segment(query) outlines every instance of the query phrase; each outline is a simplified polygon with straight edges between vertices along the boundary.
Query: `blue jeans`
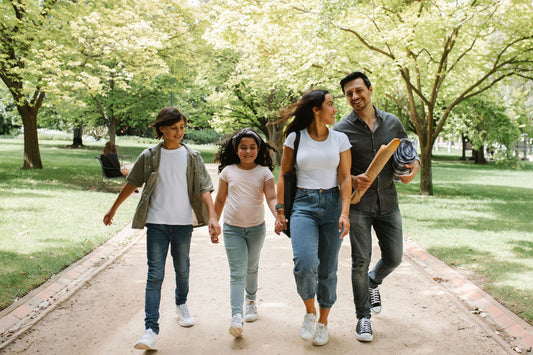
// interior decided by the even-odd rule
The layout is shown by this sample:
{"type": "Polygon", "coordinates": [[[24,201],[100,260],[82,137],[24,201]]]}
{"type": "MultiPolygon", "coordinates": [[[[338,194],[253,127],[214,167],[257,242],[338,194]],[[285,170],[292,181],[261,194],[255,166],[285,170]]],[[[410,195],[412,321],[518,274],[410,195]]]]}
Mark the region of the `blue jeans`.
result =
{"type": "Polygon", "coordinates": [[[145,294],[145,329],[152,329],[155,333],[159,333],[159,310],[161,294],[161,286],[164,279],[166,258],[168,253],[169,243],[173,262],[176,282],[175,297],[176,306],[186,303],[189,287],[189,254],[192,231],[193,229],[192,225],[177,225],[147,224],[147,261],[148,267],[147,280],[145,294]]]}
{"type": "Polygon", "coordinates": [[[326,190],[316,190],[298,189],[296,195],[290,219],[291,241],[293,250],[294,274],[298,293],[305,302],[316,297],[321,308],[331,308],[336,300],[337,270],[338,264],[338,255],[342,242],[338,228],[341,207],[340,193],[338,187],[326,190]]]}
{"type": "Polygon", "coordinates": [[[257,291],[258,279],[258,266],[260,257],[260,253],[264,242],[266,231],[265,222],[259,225],[245,228],[224,224],[223,228],[224,236],[224,242],[230,270],[230,298],[232,313],[232,317],[236,314],[243,314],[244,293],[246,290],[246,297],[251,300],[255,300],[257,291]]]}
{"type": "Polygon", "coordinates": [[[380,285],[385,277],[387,276],[401,263],[403,251],[402,218],[398,207],[390,212],[363,212],[352,209],[350,211],[350,234],[352,265],[352,283],[354,302],[358,319],[365,317],[370,317],[369,290],[369,283],[373,286],[380,285]],[[371,259],[372,247],[371,226],[375,230],[381,252],[381,258],[370,273],[368,272],[371,259]]]}

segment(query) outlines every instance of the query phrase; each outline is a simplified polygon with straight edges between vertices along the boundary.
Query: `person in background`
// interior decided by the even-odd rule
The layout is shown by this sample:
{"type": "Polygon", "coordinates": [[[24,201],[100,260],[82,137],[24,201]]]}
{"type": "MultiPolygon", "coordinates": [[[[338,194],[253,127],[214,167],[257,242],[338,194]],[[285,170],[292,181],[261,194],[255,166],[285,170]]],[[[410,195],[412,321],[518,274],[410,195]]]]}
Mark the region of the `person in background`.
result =
{"type": "Polygon", "coordinates": [[[237,338],[243,335],[243,311],[244,293],[246,293],[244,320],[251,323],[257,319],[256,295],[258,287],[258,273],[260,254],[264,242],[266,231],[264,217],[264,196],[272,213],[276,218],[276,196],[274,178],[272,171],[274,167],[270,152],[275,150],[268,144],[253,130],[249,128],[244,128],[236,133],[222,145],[215,159],[219,164],[220,175],[217,195],[214,203],[216,215],[220,216],[225,205],[223,227],[224,243],[230,270],[230,294],[232,318],[229,333],[237,338]]]}
{"type": "Polygon", "coordinates": [[[100,155],[104,168],[104,172],[107,177],[126,177],[129,173],[129,169],[121,166],[118,157],[117,149],[116,145],[112,142],[108,141],[105,145],[103,150],[103,154],[100,155]]]}
{"type": "Polygon", "coordinates": [[[181,143],[185,131],[186,117],[174,107],[166,107],[161,110],[150,127],[155,128],[157,138],[164,140],[157,145],[143,151],[137,159],[123,187],[112,206],[103,219],[104,225],[110,225],[119,206],[140,186],[145,185],[132,222],[132,228],[139,229],[147,228],[146,236],[148,269],[145,296],[145,332],[141,339],[133,346],[137,349],[157,350],[157,337],[159,333],[159,310],[162,284],[165,271],[165,263],[169,247],[173,260],[176,284],[175,293],[175,302],[179,326],[190,327],[195,323],[186,302],[189,289],[189,253],[193,226],[208,225],[211,242],[217,243],[220,230],[211,195],[213,185],[199,152],[195,151],[181,143]]]}
{"type": "MultiPolygon", "coordinates": [[[[352,260],[352,286],[357,318],[356,337],[359,341],[373,341],[373,334],[371,324],[371,310],[376,313],[381,312],[381,299],[379,287],[385,278],[401,263],[403,252],[402,219],[398,205],[397,193],[393,179],[395,173],[390,159],[374,182],[364,173],[382,144],[386,145],[394,138],[406,138],[407,134],[399,119],[394,115],[378,109],[372,105],[371,99],[373,88],[367,76],[360,72],[353,72],[341,80],[340,85],[347,100],[353,110],[333,127],[334,131],[342,132],[348,136],[352,149],[351,182],[355,190],[366,190],[359,203],[350,206],[350,237],[352,260]],[[381,253],[381,258],[370,273],[368,272],[371,259],[372,245],[371,227],[376,233],[381,253]]],[[[412,163],[404,166],[411,171],[407,175],[399,176],[400,182],[407,183],[413,180],[419,169],[419,159],[412,163]]]]}
{"type": "Polygon", "coordinates": [[[313,90],[308,92],[296,103],[290,106],[283,114],[284,119],[294,118],[284,131],[286,138],[283,151],[277,189],[277,215],[275,230],[277,234],[286,228],[283,175],[292,170],[296,132],[301,135],[296,157],[297,190],[290,217],[290,231],[294,264],[293,270],[298,293],[303,301],[306,311],[300,333],[302,339],[307,340],[313,339],[313,346],[325,345],[329,340],[327,325],[329,312],[336,300],[338,255],[344,236],[349,232],[350,224],[348,216],[351,192],[350,166],[351,162],[350,142],[345,134],[331,130],[327,126],[335,123],[336,109],[331,94],[325,90],[313,90]],[[316,316],[315,296],[319,306],[319,316],[316,324],[316,316]]]}

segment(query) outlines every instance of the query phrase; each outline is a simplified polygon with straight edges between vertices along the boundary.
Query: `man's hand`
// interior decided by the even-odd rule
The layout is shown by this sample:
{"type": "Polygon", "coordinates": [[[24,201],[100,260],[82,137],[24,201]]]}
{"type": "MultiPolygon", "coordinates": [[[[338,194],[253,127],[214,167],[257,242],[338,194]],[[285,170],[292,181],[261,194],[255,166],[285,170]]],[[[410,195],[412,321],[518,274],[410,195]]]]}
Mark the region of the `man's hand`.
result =
{"type": "Polygon", "coordinates": [[[410,169],[410,174],[406,175],[399,176],[400,181],[405,184],[406,184],[412,181],[418,172],[419,171],[420,163],[417,159],[411,164],[406,164],[405,167],[409,169],[410,169]]]}
{"type": "Polygon", "coordinates": [[[355,176],[352,175],[352,185],[355,190],[366,190],[371,186],[372,182],[372,181],[365,173],[355,176]]]}

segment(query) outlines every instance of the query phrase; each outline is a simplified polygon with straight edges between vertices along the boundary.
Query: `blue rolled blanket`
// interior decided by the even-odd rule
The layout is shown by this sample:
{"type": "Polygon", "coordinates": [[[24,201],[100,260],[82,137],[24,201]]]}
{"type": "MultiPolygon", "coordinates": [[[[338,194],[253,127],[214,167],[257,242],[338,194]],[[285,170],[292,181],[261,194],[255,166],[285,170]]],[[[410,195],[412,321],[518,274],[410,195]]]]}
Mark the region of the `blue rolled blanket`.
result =
{"type": "Polygon", "coordinates": [[[415,149],[413,142],[407,138],[402,138],[398,147],[394,153],[392,162],[394,171],[394,182],[400,182],[399,176],[403,175],[407,175],[410,173],[410,169],[406,168],[405,165],[413,163],[417,157],[416,147],[415,149]]]}

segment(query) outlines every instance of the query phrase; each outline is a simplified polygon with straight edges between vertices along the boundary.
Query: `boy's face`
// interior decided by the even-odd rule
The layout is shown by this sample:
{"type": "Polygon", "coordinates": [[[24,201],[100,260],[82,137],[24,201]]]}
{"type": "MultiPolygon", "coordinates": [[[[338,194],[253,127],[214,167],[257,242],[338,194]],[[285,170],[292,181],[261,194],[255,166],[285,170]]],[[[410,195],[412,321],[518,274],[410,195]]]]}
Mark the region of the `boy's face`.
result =
{"type": "Polygon", "coordinates": [[[169,126],[163,126],[159,127],[159,129],[163,135],[163,139],[166,145],[175,145],[180,143],[183,137],[185,132],[185,128],[186,124],[184,120],[178,122],[169,126]]]}

